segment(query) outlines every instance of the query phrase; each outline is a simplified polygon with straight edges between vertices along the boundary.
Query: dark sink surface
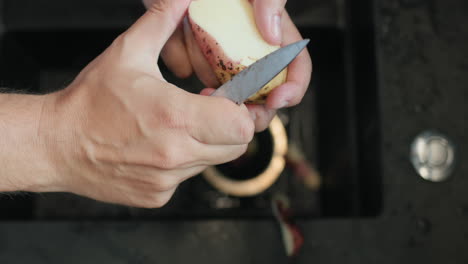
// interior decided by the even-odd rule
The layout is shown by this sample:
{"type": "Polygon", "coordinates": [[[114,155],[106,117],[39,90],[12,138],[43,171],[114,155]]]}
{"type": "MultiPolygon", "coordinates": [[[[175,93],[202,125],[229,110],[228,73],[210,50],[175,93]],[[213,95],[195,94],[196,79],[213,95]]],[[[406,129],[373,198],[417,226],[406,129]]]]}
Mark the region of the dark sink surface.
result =
{"type": "MultiPolygon", "coordinates": [[[[319,193],[308,192],[317,205],[299,210],[298,224],[304,234],[305,242],[299,254],[292,262],[307,263],[468,263],[468,227],[467,162],[464,148],[468,146],[467,123],[468,118],[467,93],[468,30],[465,26],[468,4],[464,0],[404,1],[357,1],[350,1],[352,18],[346,27],[303,27],[301,31],[313,38],[310,47],[314,61],[314,80],[305,101],[314,106],[314,137],[306,151],[321,173],[324,183],[319,193]],[[408,159],[409,146],[416,135],[426,129],[435,129],[449,136],[457,146],[458,163],[450,180],[439,184],[425,182],[415,172],[408,159]]],[[[141,263],[163,262],[180,263],[192,262],[255,263],[263,262],[286,263],[277,227],[265,205],[257,207],[254,214],[244,208],[216,215],[217,211],[209,208],[197,219],[192,212],[175,218],[138,213],[121,216],[115,208],[66,196],[69,204],[83,203],[87,206],[94,204],[100,213],[105,212],[107,221],[93,221],[93,217],[84,215],[70,217],[38,216],[33,210],[39,201],[57,201],[64,197],[26,195],[3,197],[0,230],[0,263],[25,263],[32,260],[38,263],[81,263],[89,261],[141,263]],[[17,209],[20,205],[24,206],[17,216],[8,207],[17,209]],[[112,221],[121,219],[132,221],[112,221]]],[[[56,47],[57,51],[73,55],[66,67],[48,67],[43,75],[37,71],[41,55],[45,65],[63,65],[38,52],[28,40],[54,33],[42,28],[32,33],[19,26],[3,35],[1,56],[5,56],[4,42],[21,40],[31,53],[22,58],[28,63],[26,69],[7,67],[2,57],[0,74],[16,72],[5,80],[17,87],[42,90],[41,83],[55,83],[55,88],[64,87],[80,68],[111,41],[132,19],[116,27],[81,27],[84,22],[76,19],[74,30],[103,37],[80,54],[67,52],[66,46],[56,47]]],[[[197,178],[181,188],[203,183],[203,178],[197,178]]],[[[295,179],[285,174],[280,179],[295,179]]],[[[180,86],[188,87],[188,80],[180,86]]],[[[167,216],[174,214],[167,208],[167,216]]]]}

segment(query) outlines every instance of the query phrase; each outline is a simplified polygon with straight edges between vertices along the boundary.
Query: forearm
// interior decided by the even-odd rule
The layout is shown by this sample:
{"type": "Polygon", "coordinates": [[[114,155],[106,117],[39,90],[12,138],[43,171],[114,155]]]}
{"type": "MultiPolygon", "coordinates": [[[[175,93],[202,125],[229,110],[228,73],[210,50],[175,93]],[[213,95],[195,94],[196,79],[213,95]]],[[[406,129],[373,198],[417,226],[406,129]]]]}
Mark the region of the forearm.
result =
{"type": "Polygon", "coordinates": [[[0,94],[0,191],[43,191],[48,190],[53,172],[47,153],[47,147],[41,136],[41,121],[44,103],[46,100],[47,96],[16,94],[0,94]]]}

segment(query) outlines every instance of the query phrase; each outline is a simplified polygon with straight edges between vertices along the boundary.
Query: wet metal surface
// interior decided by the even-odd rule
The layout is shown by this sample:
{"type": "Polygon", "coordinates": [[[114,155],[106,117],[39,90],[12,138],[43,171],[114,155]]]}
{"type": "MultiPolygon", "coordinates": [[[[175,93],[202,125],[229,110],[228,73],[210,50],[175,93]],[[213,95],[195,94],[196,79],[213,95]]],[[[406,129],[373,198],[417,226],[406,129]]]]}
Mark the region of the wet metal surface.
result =
{"type": "Polygon", "coordinates": [[[440,133],[432,131],[427,131],[420,134],[416,137],[411,145],[411,161],[415,169],[423,179],[434,182],[441,182],[448,179],[453,171],[455,164],[455,147],[451,140],[450,140],[444,135],[440,133]]]}

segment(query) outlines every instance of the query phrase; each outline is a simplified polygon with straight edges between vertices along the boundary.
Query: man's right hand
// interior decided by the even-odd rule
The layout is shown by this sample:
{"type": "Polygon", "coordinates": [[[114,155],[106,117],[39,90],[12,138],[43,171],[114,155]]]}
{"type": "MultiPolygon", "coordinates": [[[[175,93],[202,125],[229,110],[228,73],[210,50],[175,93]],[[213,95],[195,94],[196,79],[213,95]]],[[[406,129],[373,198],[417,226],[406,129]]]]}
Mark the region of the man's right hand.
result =
{"type": "Polygon", "coordinates": [[[237,105],[223,98],[191,94],[165,81],[156,65],[160,51],[179,23],[191,0],[161,0],[156,2],[133,26],[114,41],[111,46],[85,68],[70,86],[60,92],[48,95],[41,119],[39,134],[44,140],[54,169],[50,190],[71,192],[103,201],[141,207],[161,207],[169,200],[179,183],[204,170],[206,166],[228,162],[243,154],[254,133],[254,123],[246,107],[237,105]]]}

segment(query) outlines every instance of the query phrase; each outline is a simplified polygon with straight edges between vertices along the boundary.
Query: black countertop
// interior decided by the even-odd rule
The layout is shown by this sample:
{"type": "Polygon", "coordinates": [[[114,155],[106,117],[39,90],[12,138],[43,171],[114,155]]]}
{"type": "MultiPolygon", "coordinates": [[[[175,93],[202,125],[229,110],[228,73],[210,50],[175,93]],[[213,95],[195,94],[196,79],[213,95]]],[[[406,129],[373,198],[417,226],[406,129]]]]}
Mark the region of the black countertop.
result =
{"type": "MultiPolygon", "coordinates": [[[[468,108],[465,104],[468,100],[468,48],[468,26],[468,2],[461,0],[434,0],[430,1],[406,0],[375,0],[378,87],[380,104],[380,119],[383,184],[383,208],[379,216],[370,218],[322,219],[303,220],[298,222],[306,237],[304,246],[293,262],[301,263],[468,263],[468,164],[465,157],[468,144],[468,108]],[[437,130],[449,136],[456,143],[458,163],[451,179],[443,183],[428,183],[416,174],[409,161],[409,147],[416,134],[428,129],[437,130]]],[[[0,263],[6,263],[155,263],[282,263],[287,262],[275,221],[265,220],[203,220],[195,221],[86,222],[0,222],[0,263]]]]}

